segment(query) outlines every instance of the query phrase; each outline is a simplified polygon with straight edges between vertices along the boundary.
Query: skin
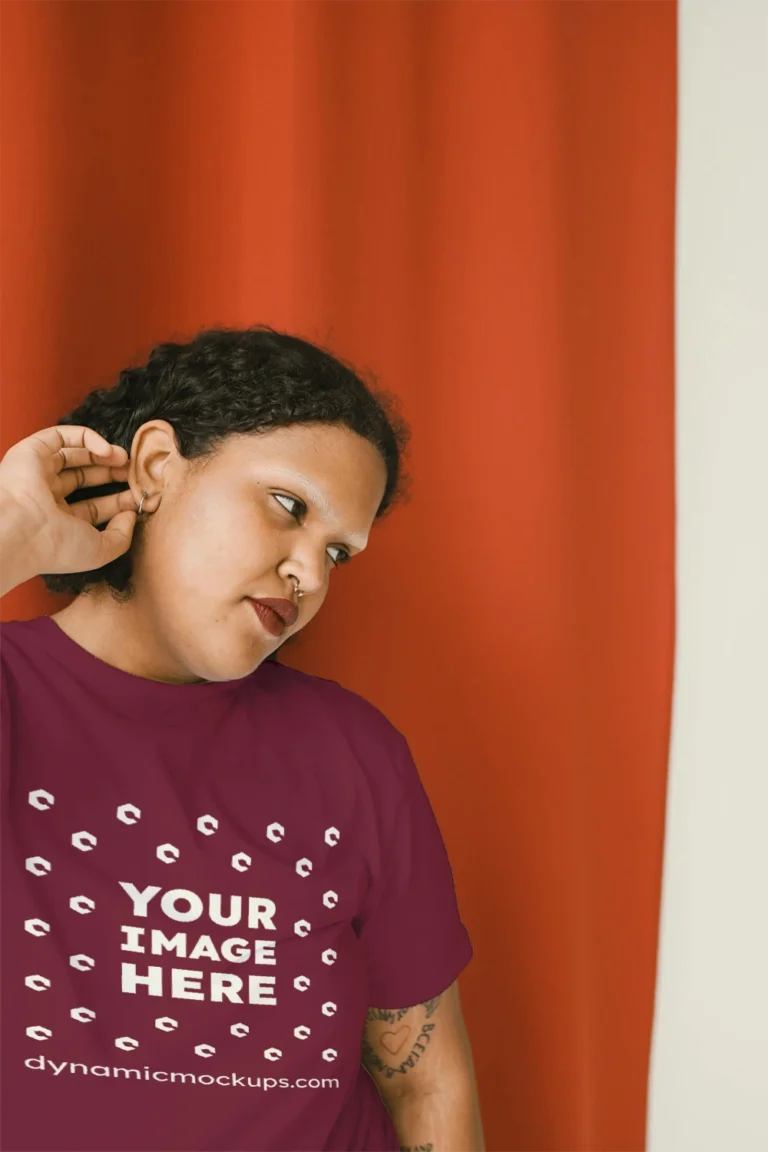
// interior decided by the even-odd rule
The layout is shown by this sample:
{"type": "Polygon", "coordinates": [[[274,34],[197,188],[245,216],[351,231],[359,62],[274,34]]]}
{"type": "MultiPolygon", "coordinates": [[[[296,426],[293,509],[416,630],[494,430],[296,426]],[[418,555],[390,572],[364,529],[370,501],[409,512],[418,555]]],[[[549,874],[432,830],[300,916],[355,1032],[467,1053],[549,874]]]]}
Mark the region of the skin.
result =
{"type": "MultiPolygon", "coordinates": [[[[302,425],[228,438],[208,462],[188,461],[179,454],[171,425],[154,419],[138,428],[128,456],[86,428],[48,428],[10,449],[0,464],[0,551],[4,557],[3,591],[41,572],[89,570],[124,552],[131,542],[139,498],[147,491],[142,510],[150,515],[132,553],[134,597],[120,604],[104,588],[90,589],[52,617],[76,643],[104,661],[130,673],[161,682],[188,683],[245,677],[290,636],[307,625],[323,605],[336,565],[366,548],[386,482],[386,467],[374,446],[348,429],[330,425],[302,425]],[[293,575],[303,591],[296,625],[274,638],[264,629],[246,597],[283,597],[296,602],[293,575]],[[102,483],[109,479],[127,480],[131,491],[69,506],[63,498],[77,487],[102,483]],[[93,525],[107,522],[107,532],[97,532],[93,525]]],[[[455,983],[433,999],[407,1008],[369,1008],[360,1055],[391,1115],[403,1152],[482,1152],[484,1146],[470,1046],[455,983]]]]}
{"type": "Polygon", "coordinates": [[[485,1146],[471,1049],[460,1003],[458,981],[442,993],[416,1006],[392,1009],[369,1008],[362,1043],[362,1060],[388,1108],[400,1140],[401,1152],[480,1152],[485,1146]]]}
{"type": "Polygon", "coordinates": [[[101,659],[136,675],[173,684],[240,678],[250,673],[287,638],[305,627],[321,608],[336,567],[365,549],[386,482],[385,464],[372,444],[345,428],[328,425],[298,425],[261,434],[230,436],[208,462],[188,461],[178,451],[170,424],[154,419],[138,429],[132,445],[127,478],[136,504],[146,489],[143,511],[149,514],[140,545],[132,557],[136,593],[127,603],[117,603],[106,589],[90,591],[52,617],[69,636],[101,659]],[[281,597],[298,603],[300,618],[277,638],[264,629],[246,597],[281,597]],[[305,595],[296,601],[294,575],[305,595]]]}

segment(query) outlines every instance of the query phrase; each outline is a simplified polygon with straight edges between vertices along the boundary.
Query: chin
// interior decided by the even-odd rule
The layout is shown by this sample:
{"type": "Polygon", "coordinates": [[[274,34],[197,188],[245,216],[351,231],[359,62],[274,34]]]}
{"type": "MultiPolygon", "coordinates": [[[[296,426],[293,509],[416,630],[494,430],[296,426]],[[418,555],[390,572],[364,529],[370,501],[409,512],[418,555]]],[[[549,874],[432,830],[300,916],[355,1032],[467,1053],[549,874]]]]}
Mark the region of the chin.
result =
{"type": "Polygon", "coordinates": [[[258,652],[253,645],[245,645],[241,644],[223,642],[215,648],[190,654],[191,658],[188,668],[198,677],[207,681],[221,681],[241,679],[249,675],[270,655],[272,650],[268,648],[258,652]]]}

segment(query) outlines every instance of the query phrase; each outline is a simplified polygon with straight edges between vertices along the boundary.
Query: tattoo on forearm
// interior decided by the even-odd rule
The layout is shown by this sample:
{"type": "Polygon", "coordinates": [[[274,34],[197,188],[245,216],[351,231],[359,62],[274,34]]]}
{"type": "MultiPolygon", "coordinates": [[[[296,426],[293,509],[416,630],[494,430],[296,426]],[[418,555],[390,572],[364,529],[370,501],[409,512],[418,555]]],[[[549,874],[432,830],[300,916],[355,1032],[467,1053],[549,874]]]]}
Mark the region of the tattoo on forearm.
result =
{"type": "Polygon", "coordinates": [[[434,1145],[431,1143],[410,1147],[400,1146],[400,1152],[432,1152],[434,1145]]]}
{"type": "MultiPolygon", "coordinates": [[[[365,1066],[378,1072],[390,1080],[395,1076],[407,1074],[415,1065],[426,1049],[436,1024],[423,1022],[406,1058],[398,1064],[386,1062],[374,1049],[366,1035],[363,1036],[362,1049],[362,1061],[365,1066]]],[[[397,1028],[391,1031],[381,1031],[377,1037],[381,1046],[394,1057],[407,1050],[407,1044],[417,1026],[408,1018],[397,1028]]],[[[367,1015],[367,1022],[381,1021],[395,1025],[412,1012],[413,1008],[393,1010],[370,1008],[367,1015]]],[[[427,1019],[433,1015],[441,999],[441,995],[421,1003],[425,1010],[427,1019]]],[[[413,1152],[420,1152],[420,1147],[413,1152]]]]}

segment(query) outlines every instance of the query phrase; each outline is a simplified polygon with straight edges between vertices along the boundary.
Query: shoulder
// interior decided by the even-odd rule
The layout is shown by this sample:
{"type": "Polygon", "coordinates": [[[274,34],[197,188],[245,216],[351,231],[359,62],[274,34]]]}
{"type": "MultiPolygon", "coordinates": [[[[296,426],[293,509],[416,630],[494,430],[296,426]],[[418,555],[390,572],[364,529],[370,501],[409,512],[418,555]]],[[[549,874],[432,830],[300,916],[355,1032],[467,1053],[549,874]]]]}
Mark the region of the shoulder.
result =
{"type": "Polygon", "coordinates": [[[296,713],[296,720],[302,724],[319,722],[343,728],[347,733],[374,742],[397,746],[404,738],[383,711],[359,693],[334,680],[304,672],[274,661],[259,668],[260,684],[301,711],[296,713]]]}
{"type": "Polygon", "coordinates": [[[402,782],[411,759],[406,738],[382,710],[359,693],[334,680],[303,672],[272,661],[260,679],[262,686],[274,693],[275,702],[283,704],[297,727],[321,740],[339,742],[358,758],[377,768],[385,767],[395,773],[402,782]]]}
{"type": "Polygon", "coordinates": [[[34,646],[36,637],[39,631],[39,617],[27,620],[14,620],[0,622],[0,659],[4,667],[14,666],[26,658],[30,650],[34,646]]]}

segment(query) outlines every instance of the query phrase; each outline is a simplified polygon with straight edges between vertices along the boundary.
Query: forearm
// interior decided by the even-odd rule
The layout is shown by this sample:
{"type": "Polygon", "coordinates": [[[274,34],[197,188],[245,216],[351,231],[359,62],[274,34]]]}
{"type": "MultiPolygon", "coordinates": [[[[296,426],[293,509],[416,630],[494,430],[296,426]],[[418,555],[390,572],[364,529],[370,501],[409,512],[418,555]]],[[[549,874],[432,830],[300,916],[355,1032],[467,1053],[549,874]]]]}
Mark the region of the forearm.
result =
{"type": "Polygon", "coordinates": [[[18,585],[38,574],[31,545],[29,524],[15,500],[0,491],[0,596],[5,594],[18,585]]]}
{"type": "Polygon", "coordinates": [[[384,1098],[397,1133],[402,1152],[484,1152],[484,1140],[476,1090],[467,1080],[459,1084],[447,1084],[430,1093],[406,1092],[384,1098]]]}

